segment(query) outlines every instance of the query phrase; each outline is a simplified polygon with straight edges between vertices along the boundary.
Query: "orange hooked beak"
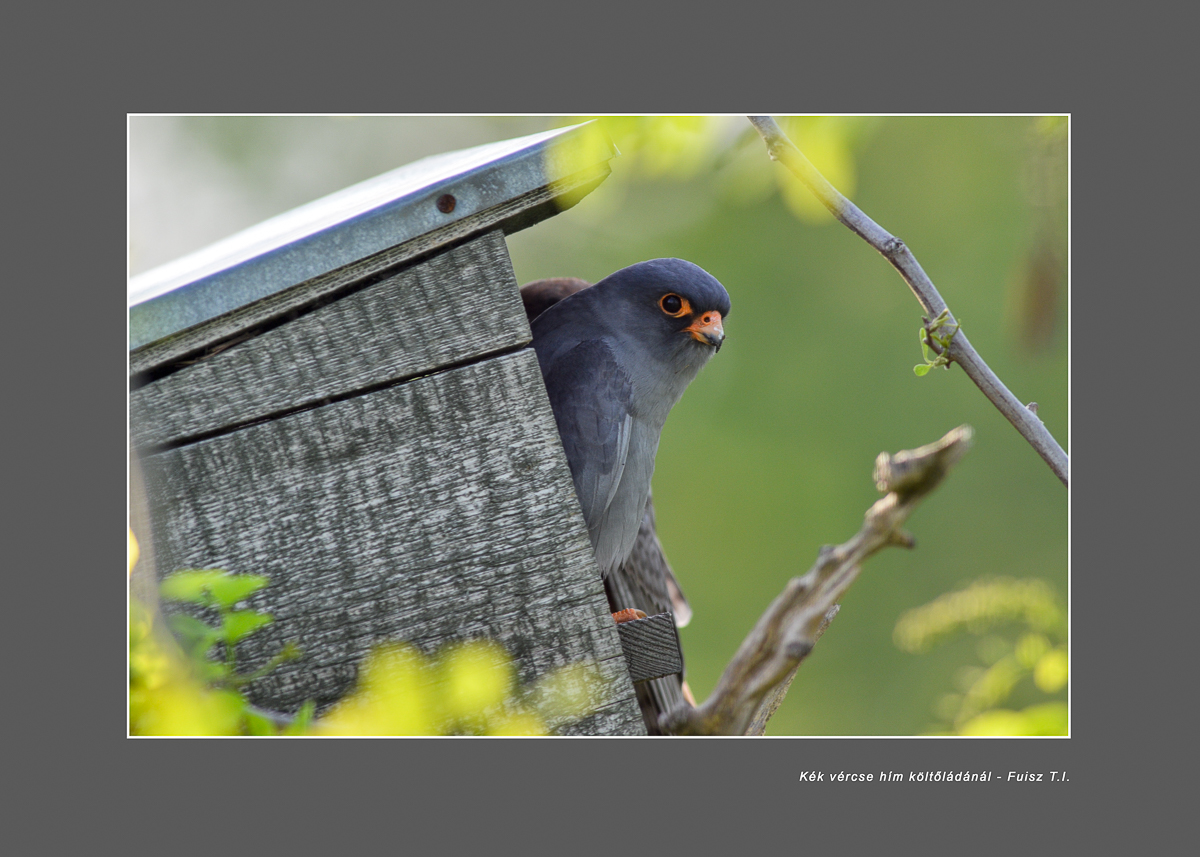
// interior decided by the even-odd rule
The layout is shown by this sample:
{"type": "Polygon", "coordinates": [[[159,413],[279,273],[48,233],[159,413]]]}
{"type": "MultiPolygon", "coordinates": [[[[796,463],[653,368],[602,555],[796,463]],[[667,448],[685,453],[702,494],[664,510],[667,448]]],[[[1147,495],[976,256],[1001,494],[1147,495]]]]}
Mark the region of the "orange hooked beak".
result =
{"type": "Polygon", "coordinates": [[[725,337],[722,317],[719,311],[711,310],[697,315],[693,323],[684,330],[701,343],[713,346],[719,351],[725,337]]]}

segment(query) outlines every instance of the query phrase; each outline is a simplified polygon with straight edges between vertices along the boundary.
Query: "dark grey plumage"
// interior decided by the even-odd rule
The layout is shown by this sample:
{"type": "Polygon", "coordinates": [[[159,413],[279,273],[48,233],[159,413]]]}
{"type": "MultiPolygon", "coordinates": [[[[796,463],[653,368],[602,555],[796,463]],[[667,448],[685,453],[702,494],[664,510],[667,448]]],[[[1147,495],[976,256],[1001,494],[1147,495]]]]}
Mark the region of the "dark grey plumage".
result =
{"type": "Polygon", "coordinates": [[[671,408],[723,341],[723,320],[729,311],[729,295],[715,278],[691,263],[673,258],[635,264],[563,299],[536,317],[532,325],[533,341],[601,573],[606,577],[631,553],[647,500],[661,430],[671,408]]]}
{"type": "MultiPolygon", "coordinates": [[[[610,575],[605,582],[614,613],[629,606],[640,609],[650,615],[657,615],[665,611],[671,611],[678,627],[685,627],[691,619],[692,611],[674,575],[656,532],[655,510],[651,494],[648,499],[633,549],[616,576],[610,575]],[[614,586],[620,590],[614,594],[614,586]]],[[[520,290],[528,320],[531,324],[538,315],[560,300],[592,285],[581,278],[548,278],[527,283],[520,290]]]]}
{"type": "MultiPolygon", "coordinates": [[[[721,284],[697,266],[679,259],[662,259],[630,266],[589,288],[587,282],[573,278],[536,281],[521,289],[540,364],[613,612],[632,606],[651,615],[670,610],[681,627],[691,615],[656,535],[650,483],[659,434],[668,412],[723,340],[722,320],[729,313],[729,298],[721,284]],[[672,314],[677,304],[663,301],[666,295],[680,298],[683,308],[672,314]]],[[[658,715],[685,703],[681,676],[669,676],[636,686],[648,730],[656,734],[658,715]]]]}

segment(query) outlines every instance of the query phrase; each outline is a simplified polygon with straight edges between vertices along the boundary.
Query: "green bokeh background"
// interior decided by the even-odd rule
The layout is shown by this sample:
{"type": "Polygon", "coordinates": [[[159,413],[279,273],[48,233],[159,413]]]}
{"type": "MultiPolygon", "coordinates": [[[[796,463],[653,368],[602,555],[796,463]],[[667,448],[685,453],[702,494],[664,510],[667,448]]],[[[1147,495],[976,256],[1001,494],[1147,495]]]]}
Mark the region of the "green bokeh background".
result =
{"type": "MultiPolygon", "coordinates": [[[[687,257],[724,282],[733,300],[726,344],[673,411],[661,440],[654,485],[661,539],[696,615],[681,633],[691,688],[703,700],[747,631],[790,577],[808,569],[821,545],[850,538],[877,497],[870,475],[876,454],[924,444],[965,422],[976,429],[975,446],[946,483],[909,519],[918,548],[877,554],[842,602],[842,611],[800,671],[768,734],[873,735],[919,734],[935,723],[934,706],[965,665],[979,663],[976,638],[963,636],[920,656],[900,651],[891,638],[899,615],[969,581],[996,576],[1044,578],[1066,603],[1068,579],[1068,492],[1042,461],[957,368],[915,377],[921,309],[897,273],[866,244],[839,224],[797,217],[777,188],[792,178],[770,160],[744,117],[710,117],[690,124],[603,119],[622,152],[608,181],[574,208],[508,239],[519,283],[547,276],[580,276],[594,281],[632,262],[663,256],[687,257]]],[[[1068,452],[1067,226],[1066,139],[1049,145],[1036,117],[879,117],[797,121],[788,128],[816,162],[870,216],[909,245],[989,364],[1021,400],[1039,402],[1039,415],[1068,452]],[[1028,309],[1031,287],[1041,301],[1028,309]]],[[[144,117],[130,118],[130,273],[152,267],[296,205],[420,157],[528,134],[571,121],[566,117],[144,117]]]]}

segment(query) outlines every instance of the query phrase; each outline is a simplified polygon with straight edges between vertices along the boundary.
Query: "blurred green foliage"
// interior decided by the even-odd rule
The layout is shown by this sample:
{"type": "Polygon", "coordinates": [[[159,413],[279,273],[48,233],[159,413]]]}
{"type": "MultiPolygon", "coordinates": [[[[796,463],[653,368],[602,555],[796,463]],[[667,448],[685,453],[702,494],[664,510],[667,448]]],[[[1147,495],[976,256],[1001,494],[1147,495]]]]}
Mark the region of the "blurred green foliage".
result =
{"type": "MultiPolygon", "coordinates": [[[[686,257],[719,277],[733,298],[725,345],[676,406],[663,432],[654,481],[659,534],[696,615],[681,633],[692,691],[703,700],[749,629],[791,576],[805,572],[821,545],[849,538],[875,497],[871,476],[876,453],[919,446],[966,422],[976,429],[974,450],[908,523],[918,548],[886,551],[869,562],[768,727],[769,734],[860,735],[920,734],[929,727],[930,707],[980,655],[970,635],[956,635],[917,658],[893,645],[892,629],[902,614],[978,579],[1038,579],[1062,600],[1068,580],[1068,493],[1034,452],[958,369],[914,377],[912,332],[922,309],[886,260],[812,204],[811,196],[767,151],[743,116],[602,118],[599,123],[620,149],[609,178],[573,208],[507,239],[519,283],[558,275],[595,280],[634,262],[662,256],[686,257]]],[[[1066,449],[1069,438],[1067,315],[1067,128],[1063,116],[835,117],[779,117],[780,123],[819,170],[879,224],[907,243],[959,319],[968,319],[972,343],[1018,398],[1039,403],[1038,415],[1066,449]]],[[[304,201],[425,155],[528,134],[574,120],[569,117],[143,118],[131,120],[131,239],[135,250],[163,245],[152,231],[206,215],[196,200],[217,199],[196,247],[304,201]]]]}
{"type": "MultiPolygon", "coordinates": [[[[130,681],[129,700],[130,734],[155,735],[250,735],[304,734],[314,709],[309,702],[290,723],[281,725],[250,706],[241,691],[250,681],[300,653],[291,643],[259,670],[247,675],[236,672],[236,643],[273,621],[270,615],[247,609],[237,609],[237,605],[267,585],[267,578],[254,575],[233,575],[219,569],[183,570],[164,577],[158,589],[161,599],[200,606],[218,618],[214,625],[182,611],[164,617],[135,596],[130,598],[130,681]],[[218,645],[225,652],[222,659],[210,657],[218,645]]],[[[130,530],[130,574],[138,558],[137,542],[130,530]]]]}
{"type": "Polygon", "coordinates": [[[299,656],[299,651],[292,646],[288,646],[259,671],[245,676],[236,673],[235,656],[237,643],[253,632],[273,622],[273,617],[262,612],[246,609],[237,609],[236,605],[266,586],[268,579],[260,575],[233,575],[219,569],[177,571],[165,577],[159,587],[160,597],[165,600],[190,603],[217,613],[217,624],[211,625],[188,613],[175,613],[169,616],[168,625],[205,681],[237,687],[243,686],[281,662],[299,656]],[[209,653],[215,645],[220,645],[224,653],[224,662],[209,661],[209,653]]]}
{"type": "Polygon", "coordinates": [[[1068,677],[1067,618],[1050,587],[1040,579],[1000,579],[975,582],[963,589],[946,594],[901,616],[894,629],[895,642],[905,652],[920,653],[963,632],[978,637],[977,655],[981,665],[961,666],[956,679],[961,691],[943,695],[934,708],[942,723],[930,730],[930,734],[991,735],[1067,735],[1068,720],[1066,689],[1068,677]],[[1029,702],[1016,711],[1001,704],[1016,704],[1024,697],[1029,702]],[[1007,627],[1007,636],[998,632],[1007,627]]]}
{"type": "Polygon", "coordinates": [[[600,678],[594,667],[579,663],[554,670],[527,688],[516,686],[516,665],[503,647],[492,641],[476,640],[447,644],[429,659],[412,646],[397,643],[376,647],[361,666],[357,690],[341,700],[312,727],[315,735],[479,735],[502,736],[540,735],[592,713],[598,707],[600,678]]]}
{"type": "MultiPolygon", "coordinates": [[[[218,735],[542,735],[596,711],[600,677],[593,666],[578,663],[554,670],[526,688],[516,686],[516,665],[503,647],[492,641],[476,640],[447,644],[431,659],[405,643],[376,646],[363,661],[355,690],[314,721],[314,706],[307,702],[290,722],[266,715],[249,704],[242,691],[250,681],[299,653],[290,646],[253,674],[238,674],[234,656],[237,642],[273,621],[271,616],[235,606],[268,584],[264,576],[231,574],[218,569],[180,571],[164,577],[158,589],[161,599],[193,604],[214,612],[219,619],[214,626],[184,612],[168,616],[164,628],[161,615],[135,597],[130,598],[129,700],[130,734],[166,736],[218,735]],[[213,648],[220,643],[226,656],[213,660],[213,648]]],[[[130,573],[138,559],[138,543],[130,530],[130,573]]]]}

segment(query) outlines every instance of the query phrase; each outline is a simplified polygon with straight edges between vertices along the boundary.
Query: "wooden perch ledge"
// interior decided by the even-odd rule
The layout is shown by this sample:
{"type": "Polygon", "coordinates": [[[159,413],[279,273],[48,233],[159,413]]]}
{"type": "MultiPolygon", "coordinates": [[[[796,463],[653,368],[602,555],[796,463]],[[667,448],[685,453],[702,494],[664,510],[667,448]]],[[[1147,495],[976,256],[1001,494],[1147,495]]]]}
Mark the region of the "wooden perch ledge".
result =
{"type": "Polygon", "coordinates": [[[717,735],[763,734],[767,721],[781,703],[797,669],[838,610],[837,601],[858,576],[863,561],[888,545],[912,547],[915,541],[901,526],[923,497],[934,489],[970,446],[973,430],[964,424],[934,443],[892,455],[881,453],[876,460],[874,476],[877,487],[887,494],[867,511],[861,531],[840,546],[823,546],[813,567],[805,575],[793,578],[762,616],[723,673],[713,693],[701,706],[679,708],[662,716],[662,728],[666,734],[717,735]]]}

